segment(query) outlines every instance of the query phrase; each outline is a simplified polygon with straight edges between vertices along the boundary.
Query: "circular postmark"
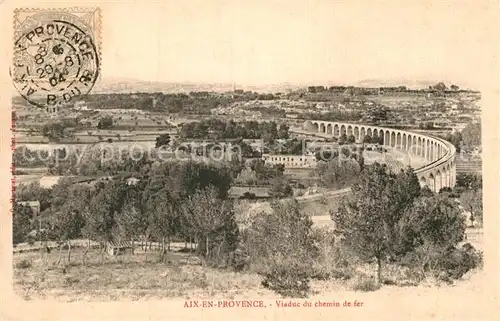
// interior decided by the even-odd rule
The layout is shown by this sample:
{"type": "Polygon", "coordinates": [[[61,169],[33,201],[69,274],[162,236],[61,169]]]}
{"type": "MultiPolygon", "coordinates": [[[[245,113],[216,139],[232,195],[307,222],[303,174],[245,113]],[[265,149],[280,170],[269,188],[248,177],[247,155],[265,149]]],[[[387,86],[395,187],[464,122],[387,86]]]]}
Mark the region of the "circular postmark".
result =
{"type": "Polygon", "coordinates": [[[78,19],[68,19],[64,16],[50,17],[41,15],[38,19],[32,19],[19,28],[17,38],[14,45],[14,63],[11,73],[14,85],[22,97],[32,104],[41,107],[55,110],[65,104],[74,103],[78,97],[85,95],[91,91],[98,77],[99,71],[99,63],[98,52],[92,34],[91,29],[78,19]]]}

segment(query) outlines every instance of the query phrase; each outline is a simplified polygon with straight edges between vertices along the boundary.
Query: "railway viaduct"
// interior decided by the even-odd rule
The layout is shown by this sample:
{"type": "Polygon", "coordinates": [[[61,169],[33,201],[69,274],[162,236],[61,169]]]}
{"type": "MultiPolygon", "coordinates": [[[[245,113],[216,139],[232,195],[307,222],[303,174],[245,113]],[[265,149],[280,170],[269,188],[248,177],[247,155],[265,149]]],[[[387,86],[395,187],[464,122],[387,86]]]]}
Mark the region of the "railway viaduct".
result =
{"type": "Polygon", "coordinates": [[[339,137],[344,134],[348,136],[353,135],[357,142],[362,142],[365,135],[373,137],[383,137],[383,145],[408,153],[410,157],[415,156],[422,157],[426,161],[425,165],[414,169],[422,187],[427,185],[433,192],[439,192],[442,187],[454,187],[456,180],[455,147],[450,143],[442,139],[417,133],[389,128],[368,125],[337,122],[318,121],[313,120],[305,122],[303,128],[308,131],[328,137],[339,137]]]}

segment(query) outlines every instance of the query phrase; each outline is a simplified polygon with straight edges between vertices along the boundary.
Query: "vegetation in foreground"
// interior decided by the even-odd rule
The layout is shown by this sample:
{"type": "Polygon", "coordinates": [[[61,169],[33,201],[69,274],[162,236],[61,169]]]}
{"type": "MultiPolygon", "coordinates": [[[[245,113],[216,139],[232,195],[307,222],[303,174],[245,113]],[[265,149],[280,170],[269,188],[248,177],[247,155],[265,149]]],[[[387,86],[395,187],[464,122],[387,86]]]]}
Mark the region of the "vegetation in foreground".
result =
{"type": "MultiPolygon", "coordinates": [[[[166,289],[169,296],[180,296],[207,288],[216,292],[245,287],[236,283],[249,277],[253,282],[249,288],[268,289],[287,297],[305,297],[315,292],[311,285],[318,280],[338,280],[354,290],[371,291],[387,284],[415,285],[430,279],[440,282],[452,282],[482,264],[481,254],[464,241],[465,220],[451,193],[434,194],[427,189],[421,189],[416,176],[410,168],[397,174],[391,173],[385,165],[374,164],[362,172],[358,183],[353,186],[353,195],[332,214],[336,229],[314,229],[311,218],[301,211],[295,200],[276,200],[272,205],[272,214],[258,213],[239,226],[236,222],[233,202],[226,197],[233,176],[229,169],[189,163],[183,164],[166,163],[153,168],[135,184],[128,184],[125,179],[102,182],[93,186],[60,184],[52,190],[45,206],[45,237],[59,242],[60,249],[49,254],[32,253],[35,257],[15,262],[16,285],[29,294],[35,289],[53,291],[57,289],[85,292],[91,291],[93,284],[86,282],[103,278],[104,292],[152,289],[166,289]],[[195,278],[192,263],[181,264],[181,254],[172,251],[170,245],[174,240],[198,244],[190,256],[196,256],[203,267],[195,273],[214,273],[230,284],[226,288],[211,288],[195,278]],[[105,253],[105,244],[115,240],[155,242],[157,250],[144,254],[145,246],[132,247],[134,253],[109,259],[105,253]],[[75,238],[89,238],[101,246],[99,251],[89,246],[75,254],[75,238]],[[160,272],[174,275],[173,281],[158,282],[160,272]],[[177,277],[191,284],[185,289],[177,277]],[[63,257],[62,249],[68,250],[63,257]]],[[[14,243],[23,242],[27,231],[26,207],[17,206],[14,210],[14,243]]]]}

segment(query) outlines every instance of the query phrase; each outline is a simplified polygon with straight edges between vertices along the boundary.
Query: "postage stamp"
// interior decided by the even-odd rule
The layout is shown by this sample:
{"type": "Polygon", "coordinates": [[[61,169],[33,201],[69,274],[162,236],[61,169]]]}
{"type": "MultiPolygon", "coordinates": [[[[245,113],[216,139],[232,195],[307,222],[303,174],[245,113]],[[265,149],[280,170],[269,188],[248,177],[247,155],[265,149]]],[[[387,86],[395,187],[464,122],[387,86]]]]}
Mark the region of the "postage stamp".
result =
{"type": "Polygon", "coordinates": [[[11,74],[14,85],[24,99],[34,105],[53,112],[65,105],[74,103],[77,98],[90,92],[99,76],[100,22],[100,10],[96,8],[89,9],[83,8],[53,10],[23,9],[16,10],[14,16],[14,44],[13,65],[11,69],[11,74]]]}

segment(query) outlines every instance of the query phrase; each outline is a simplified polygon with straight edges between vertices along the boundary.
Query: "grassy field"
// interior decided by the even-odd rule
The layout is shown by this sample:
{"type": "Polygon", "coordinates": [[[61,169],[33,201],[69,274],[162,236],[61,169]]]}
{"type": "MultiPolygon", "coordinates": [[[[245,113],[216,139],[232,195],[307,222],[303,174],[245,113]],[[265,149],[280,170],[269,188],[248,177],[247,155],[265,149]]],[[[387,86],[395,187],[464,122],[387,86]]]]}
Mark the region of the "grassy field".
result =
{"type": "MultiPolygon", "coordinates": [[[[81,260],[83,249],[73,249],[71,263],[56,264],[59,254],[55,249],[50,254],[35,252],[15,253],[13,257],[13,282],[14,290],[18,296],[26,300],[47,299],[63,302],[88,301],[100,302],[104,301],[182,299],[273,299],[281,296],[263,287],[261,283],[262,279],[259,275],[212,268],[205,265],[193,255],[187,253],[169,252],[165,261],[160,263],[157,252],[145,252],[115,256],[104,255],[104,264],[96,249],[89,252],[85,266],[81,260]]],[[[340,293],[358,298],[366,295],[360,292],[375,291],[383,297],[388,294],[395,293],[417,296],[421,294],[455,288],[430,278],[418,284],[409,281],[404,270],[388,264],[384,268],[385,279],[393,281],[379,289],[378,287],[367,289],[359,288],[367,282],[372,282],[376,269],[375,264],[363,264],[351,271],[350,278],[333,278],[321,280],[311,280],[311,297],[336,297],[340,293]]],[[[464,277],[465,281],[459,281],[455,287],[477,288],[477,282],[471,283],[467,281],[482,270],[473,270],[464,277]]],[[[328,253],[323,253],[318,263],[320,269],[331,269],[335,266],[328,253]]],[[[310,268],[318,269],[316,265],[310,268]]],[[[67,254],[63,250],[63,257],[67,254]]]]}
{"type": "MultiPolygon", "coordinates": [[[[208,296],[219,296],[231,298],[235,295],[245,294],[249,290],[259,293],[269,292],[260,285],[260,277],[256,275],[237,273],[214,269],[201,265],[201,261],[189,253],[169,252],[164,263],[159,261],[157,252],[146,252],[114,256],[104,255],[104,262],[101,264],[101,256],[98,250],[91,250],[87,256],[86,265],[82,265],[82,257],[83,249],[77,248],[72,251],[72,259],[70,264],[56,265],[59,254],[55,249],[49,254],[36,252],[16,253],[13,260],[14,274],[14,288],[17,294],[25,299],[51,297],[65,301],[86,300],[117,300],[124,296],[130,299],[165,298],[174,297],[187,299],[193,296],[201,297],[208,296]]],[[[63,251],[63,258],[67,252],[63,251]]]]}

